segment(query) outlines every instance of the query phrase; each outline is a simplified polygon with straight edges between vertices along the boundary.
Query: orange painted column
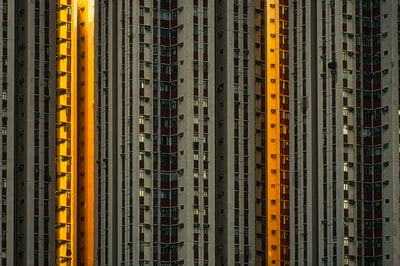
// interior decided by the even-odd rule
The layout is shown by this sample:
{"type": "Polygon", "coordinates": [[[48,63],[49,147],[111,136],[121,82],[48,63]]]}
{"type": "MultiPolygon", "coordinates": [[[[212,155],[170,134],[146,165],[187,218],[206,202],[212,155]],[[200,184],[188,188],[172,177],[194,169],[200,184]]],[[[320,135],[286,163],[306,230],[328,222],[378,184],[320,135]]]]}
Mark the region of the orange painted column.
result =
{"type": "Polygon", "coordinates": [[[94,50],[94,24],[93,19],[94,15],[93,2],[89,0],[79,0],[77,6],[77,23],[76,27],[77,35],[77,84],[78,102],[77,106],[78,112],[78,139],[77,146],[79,159],[77,173],[77,204],[78,208],[77,213],[77,237],[78,259],[80,265],[94,265],[94,178],[94,156],[94,131],[94,50]]]}
{"type": "Polygon", "coordinates": [[[288,265],[289,261],[288,253],[289,237],[288,232],[289,224],[288,197],[289,193],[288,186],[288,113],[288,50],[288,40],[287,1],[267,0],[265,4],[265,52],[266,58],[265,65],[266,89],[265,93],[266,137],[266,180],[265,187],[266,193],[267,232],[266,236],[267,258],[267,264],[288,265]]]}
{"type": "Polygon", "coordinates": [[[265,112],[266,120],[266,166],[266,174],[267,178],[266,183],[267,231],[266,237],[267,245],[267,260],[268,264],[280,264],[280,252],[279,237],[280,233],[279,186],[280,167],[279,134],[280,125],[279,118],[279,27],[279,1],[275,0],[268,0],[265,5],[266,11],[265,29],[266,45],[266,49],[265,53],[266,57],[266,94],[265,92],[266,108],[265,112]]]}

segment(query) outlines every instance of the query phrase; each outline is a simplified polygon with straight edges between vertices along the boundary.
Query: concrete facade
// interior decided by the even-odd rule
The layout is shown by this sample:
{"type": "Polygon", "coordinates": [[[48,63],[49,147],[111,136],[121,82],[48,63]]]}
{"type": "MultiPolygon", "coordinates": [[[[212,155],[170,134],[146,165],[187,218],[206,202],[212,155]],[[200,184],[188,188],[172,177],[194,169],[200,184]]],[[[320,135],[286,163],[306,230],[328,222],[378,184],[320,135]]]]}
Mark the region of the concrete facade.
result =
{"type": "Polygon", "coordinates": [[[2,261],[2,265],[54,265],[55,243],[54,233],[55,219],[55,185],[56,180],[54,159],[55,155],[55,83],[56,79],[55,62],[55,2],[49,1],[10,1],[2,4],[3,38],[3,81],[2,85],[3,97],[3,130],[8,133],[3,135],[3,181],[3,217],[7,217],[7,223],[3,222],[3,237],[2,261]],[[9,166],[4,168],[5,163],[9,166]]]}
{"type": "Polygon", "coordinates": [[[290,26],[293,37],[291,41],[291,95],[291,150],[290,154],[291,184],[291,248],[291,264],[346,265],[394,265],[399,263],[398,248],[400,238],[397,226],[399,220],[398,135],[399,122],[398,107],[399,103],[398,84],[398,3],[383,1],[345,1],[341,2],[327,1],[318,2],[304,1],[294,3],[290,13],[290,26]]]}
{"type": "Polygon", "coordinates": [[[254,98],[252,48],[252,4],[243,2],[215,1],[166,1],[140,2],[122,1],[117,4],[110,1],[98,1],[97,5],[95,33],[96,49],[96,174],[96,263],[101,264],[131,264],[148,265],[157,262],[161,265],[180,264],[207,265],[250,265],[254,263],[254,210],[251,206],[254,202],[254,171],[252,166],[254,147],[251,137],[254,133],[254,119],[252,115],[252,102],[254,98]]]}

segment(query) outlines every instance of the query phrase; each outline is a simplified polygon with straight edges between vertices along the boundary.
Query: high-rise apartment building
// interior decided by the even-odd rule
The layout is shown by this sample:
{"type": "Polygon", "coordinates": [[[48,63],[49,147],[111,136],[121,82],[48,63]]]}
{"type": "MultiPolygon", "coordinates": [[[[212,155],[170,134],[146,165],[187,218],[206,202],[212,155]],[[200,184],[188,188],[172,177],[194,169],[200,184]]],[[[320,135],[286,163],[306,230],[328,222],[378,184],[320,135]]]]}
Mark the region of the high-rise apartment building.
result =
{"type": "Polygon", "coordinates": [[[212,265],[285,265],[289,263],[288,182],[290,161],[290,260],[293,265],[394,265],[400,263],[399,200],[399,72],[398,3],[393,1],[326,1],[166,0],[151,1],[69,0],[3,1],[0,5],[2,44],[2,94],[1,265],[8,265],[212,265]],[[288,162],[288,96],[290,90],[290,158],[288,162]]]}
{"type": "Polygon", "coordinates": [[[55,216],[54,185],[56,181],[54,160],[55,154],[55,86],[56,74],[54,70],[55,66],[55,2],[47,1],[2,1],[0,16],[2,23],[1,31],[2,41],[1,57],[2,61],[2,82],[1,86],[2,100],[2,186],[2,202],[1,265],[54,265],[55,241],[54,234],[55,216]]]}
{"type": "Polygon", "coordinates": [[[253,41],[254,5],[245,1],[171,1],[135,2],[59,0],[55,1],[21,1],[2,4],[3,58],[2,97],[3,101],[2,192],[3,197],[2,226],[2,264],[15,265],[84,265],[150,264],[237,265],[251,265],[255,263],[255,187],[254,150],[255,119],[253,115],[255,95],[253,41]]]}
{"type": "Polygon", "coordinates": [[[399,72],[398,3],[391,1],[297,1],[290,3],[291,55],[290,109],[292,113],[290,124],[290,149],[291,187],[290,191],[291,215],[291,260],[294,265],[308,264],[317,265],[395,265],[400,262],[399,251],[400,233],[398,229],[399,218],[399,72]]]}
{"type": "Polygon", "coordinates": [[[97,7],[96,28],[96,66],[97,70],[95,94],[96,104],[96,232],[96,263],[106,265],[129,264],[148,265],[156,262],[163,266],[172,263],[182,264],[205,265],[212,260],[215,253],[214,198],[215,149],[214,144],[214,82],[214,1],[200,1],[196,4],[185,1],[122,1],[118,3],[100,0],[97,7]]]}
{"type": "Polygon", "coordinates": [[[254,89],[251,24],[253,20],[253,7],[245,1],[172,1],[96,1],[95,48],[96,69],[95,100],[96,125],[95,129],[96,191],[96,218],[95,226],[96,264],[130,264],[149,265],[157,262],[162,265],[176,264],[210,265],[254,264],[254,185],[253,176],[254,146],[251,138],[254,134],[253,107],[254,89]]]}

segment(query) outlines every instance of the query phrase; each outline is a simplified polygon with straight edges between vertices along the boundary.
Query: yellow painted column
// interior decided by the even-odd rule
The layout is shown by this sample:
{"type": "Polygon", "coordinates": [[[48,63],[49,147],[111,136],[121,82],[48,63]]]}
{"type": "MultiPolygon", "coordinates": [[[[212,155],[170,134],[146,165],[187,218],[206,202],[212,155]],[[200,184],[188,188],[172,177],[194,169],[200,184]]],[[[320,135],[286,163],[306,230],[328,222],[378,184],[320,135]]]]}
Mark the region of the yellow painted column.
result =
{"type": "Polygon", "coordinates": [[[72,265],[75,257],[75,210],[76,206],[74,201],[76,184],[75,180],[76,164],[76,154],[75,143],[76,135],[75,131],[76,119],[76,115],[75,104],[76,100],[75,87],[75,77],[74,73],[75,65],[74,61],[75,51],[73,25],[74,7],[71,0],[58,0],[57,3],[57,91],[57,126],[56,130],[57,142],[56,162],[57,166],[56,199],[56,265],[72,265]]]}

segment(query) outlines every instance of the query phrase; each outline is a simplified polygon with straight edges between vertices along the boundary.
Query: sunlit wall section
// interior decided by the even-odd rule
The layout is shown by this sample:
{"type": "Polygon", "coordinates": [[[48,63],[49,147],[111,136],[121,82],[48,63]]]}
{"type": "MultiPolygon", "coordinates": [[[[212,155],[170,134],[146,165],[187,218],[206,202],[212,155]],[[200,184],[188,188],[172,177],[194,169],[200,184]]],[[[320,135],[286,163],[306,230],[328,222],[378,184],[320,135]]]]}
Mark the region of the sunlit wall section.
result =
{"type": "Polygon", "coordinates": [[[76,194],[77,198],[77,258],[80,265],[93,265],[94,253],[94,113],[94,60],[93,43],[94,39],[93,18],[93,1],[87,0],[79,0],[77,3],[77,22],[74,28],[77,34],[76,42],[77,48],[77,54],[76,59],[77,65],[76,74],[77,80],[76,84],[77,92],[77,130],[78,130],[76,146],[79,159],[77,163],[77,189],[76,194]]]}
{"type": "Polygon", "coordinates": [[[73,28],[73,17],[74,9],[71,0],[57,0],[57,68],[57,159],[57,182],[56,233],[57,242],[56,251],[56,265],[70,265],[74,264],[75,258],[74,236],[75,226],[74,203],[73,199],[74,195],[75,180],[74,171],[76,160],[74,145],[76,137],[74,133],[75,127],[75,101],[73,69],[74,51],[72,26],[73,28]]]}
{"type": "Polygon", "coordinates": [[[266,245],[267,249],[268,265],[276,264],[285,265],[289,263],[289,254],[288,250],[289,238],[289,208],[288,187],[289,183],[288,178],[288,117],[288,36],[288,24],[287,1],[270,0],[266,2],[265,9],[265,28],[266,48],[265,52],[266,56],[266,96],[265,94],[266,108],[265,112],[266,120],[266,170],[267,180],[266,184],[267,228],[267,241],[266,245]]]}

